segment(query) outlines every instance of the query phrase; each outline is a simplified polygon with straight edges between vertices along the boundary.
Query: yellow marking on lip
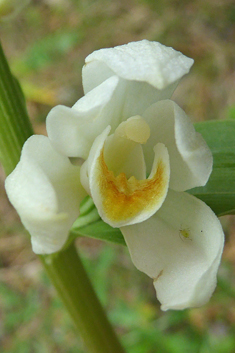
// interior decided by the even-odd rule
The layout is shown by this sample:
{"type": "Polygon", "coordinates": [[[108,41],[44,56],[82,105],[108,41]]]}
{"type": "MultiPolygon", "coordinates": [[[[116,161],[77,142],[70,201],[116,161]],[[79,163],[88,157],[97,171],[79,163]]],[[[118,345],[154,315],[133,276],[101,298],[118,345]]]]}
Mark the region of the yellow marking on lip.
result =
{"type": "Polygon", "coordinates": [[[138,215],[143,210],[152,212],[151,211],[162,198],[165,194],[168,183],[168,175],[162,159],[159,159],[155,172],[150,179],[138,180],[133,176],[127,179],[125,174],[122,173],[115,177],[113,172],[109,170],[104,160],[104,155],[102,150],[98,159],[98,169],[97,180],[99,184],[99,189],[104,213],[109,220],[115,222],[126,221],[138,215]]]}

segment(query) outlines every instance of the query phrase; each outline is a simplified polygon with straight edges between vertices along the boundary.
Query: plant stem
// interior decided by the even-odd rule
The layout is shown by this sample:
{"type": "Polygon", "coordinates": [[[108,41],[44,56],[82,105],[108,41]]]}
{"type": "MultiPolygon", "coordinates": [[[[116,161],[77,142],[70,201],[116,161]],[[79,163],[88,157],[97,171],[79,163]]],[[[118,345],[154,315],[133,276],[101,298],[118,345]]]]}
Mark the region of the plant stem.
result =
{"type": "MultiPolygon", "coordinates": [[[[53,255],[41,256],[40,257],[49,276],[81,334],[86,344],[89,349],[89,353],[125,353],[119,342],[112,328],[94,291],[73,244],[63,251],[53,255]]],[[[19,160],[22,147],[26,140],[33,132],[27,113],[23,94],[17,81],[12,75],[0,44],[0,159],[7,175],[14,169],[19,160]]]]}
{"type": "Polygon", "coordinates": [[[89,353],[125,353],[119,342],[113,330],[93,289],[74,245],[72,245],[63,251],[54,255],[41,256],[42,261],[50,278],[51,278],[59,294],[67,308],[70,314],[73,318],[80,333],[83,338],[89,353]]]}

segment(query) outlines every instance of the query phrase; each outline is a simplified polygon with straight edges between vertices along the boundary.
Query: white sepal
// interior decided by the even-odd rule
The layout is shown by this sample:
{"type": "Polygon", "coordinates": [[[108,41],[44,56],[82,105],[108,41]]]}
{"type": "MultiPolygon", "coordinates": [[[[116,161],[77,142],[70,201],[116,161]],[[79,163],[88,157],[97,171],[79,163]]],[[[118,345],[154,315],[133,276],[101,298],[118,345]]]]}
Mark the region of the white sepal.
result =
{"type": "Polygon", "coordinates": [[[196,132],[190,120],[181,108],[174,102],[170,100],[165,100],[152,105],[147,109],[143,115],[143,117],[150,126],[151,134],[149,139],[144,147],[144,151],[147,168],[147,171],[150,171],[153,158],[153,146],[158,142],[164,143],[168,149],[170,160],[171,179],[170,180],[170,188],[177,191],[184,191],[197,186],[203,186],[207,182],[212,170],[213,161],[212,154],[205,141],[200,134],[196,132]]]}
{"type": "Polygon", "coordinates": [[[138,224],[121,228],[130,252],[133,261],[136,267],[154,279],[154,285],[156,289],[158,298],[162,305],[162,310],[175,309],[182,309],[204,305],[208,301],[212,294],[216,285],[216,277],[223,249],[224,239],[223,231],[220,223],[217,217],[205,203],[193,196],[183,192],[176,192],[170,190],[165,201],[160,209],[156,214],[146,221],[138,224]]]}
{"type": "Polygon", "coordinates": [[[38,254],[49,254],[60,250],[63,246],[68,236],[69,229],[79,214],[79,207],[81,200],[85,197],[86,193],[80,183],[80,168],[72,165],[67,157],[60,155],[52,146],[48,138],[44,136],[38,136],[36,135],[29,138],[23,147],[20,161],[14,171],[7,177],[5,186],[9,199],[18,212],[25,227],[30,232],[34,252],[38,254]]]}
{"type": "Polygon", "coordinates": [[[194,61],[181,53],[159,43],[143,40],[138,42],[133,42],[113,48],[101,49],[94,52],[86,58],[82,73],[83,77],[83,84],[85,95],[113,75],[117,75],[120,79],[118,86],[118,99],[120,103],[120,121],[123,121],[132,116],[140,115],[152,104],[161,100],[170,98],[178,84],[181,77],[187,74],[194,61]]]}
{"type": "Polygon", "coordinates": [[[115,73],[118,76],[126,80],[131,81],[145,82],[158,89],[158,90],[162,90],[171,84],[177,81],[188,72],[193,63],[193,59],[187,57],[170,47],[167,47],[157,42],[153,42],[146,40],[141,40],[143,41],[133,42],[112,48],[96,50],[88,56],[85,61],[86,63],[83,69],[83,83],[85,92],[90,90],[115,73]]]}
{"type": "Polygon", "coordinates": [[[119,124],[120,120],[119,112],[120,110],[120,103],[118,99],[118,94],[115,94],[119,80],[117,76],[112,76],[99,86],[95,88],[76,102],[76,104],[71,108],[59,105],[53,108],[48,114],[46,123],[48,136],[56,149],[61,153],[69,157],[79,157],[85,159],[88,157],[90,149],[96,137],[110,124],[115,128],[119,124]]]}

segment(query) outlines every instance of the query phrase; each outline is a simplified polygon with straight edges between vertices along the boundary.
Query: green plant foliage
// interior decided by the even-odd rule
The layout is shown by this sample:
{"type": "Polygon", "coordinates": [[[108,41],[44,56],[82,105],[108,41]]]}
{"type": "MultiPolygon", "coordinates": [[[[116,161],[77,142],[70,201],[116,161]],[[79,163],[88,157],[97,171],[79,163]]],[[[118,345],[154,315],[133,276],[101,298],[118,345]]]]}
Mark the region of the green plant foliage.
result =
{"type": "Polygon", "coordinates": [[[113,242],[119,244],[125,245],[125,241],[119,228],[112,228],[111,226],[104,222],[100,219],[101,220],[92,223],[86,226],[79,228],[72,229],[72,233],[78,235],[84,236],[88,236],[90,237],[108,241],[113,242]]]}
{"type": "Polygon", "coordinates": [[[201,133],[211,150],[213,155],[213,170],[208,182],[204,187],[200,187],[190,190],[190,193],[201,199],[212,208],[215,213],[219,216],[227,214],[235,214],[235,121],[230,120],[221,121],[209,121],[195,124],[196,130],[201,133]]]}
{"type": "Polygon", "coordinates": [[[229,119],[235,119],[235,105],[232,106],[228,108],[228,113],[227,114],[229,119]]]}
{"type": "Polygon", "coordinates": [[[102,221],[90,196],[85,197],[80,206],[80,215],[74,223],[70,233],[70,236],[65,246],[66,247],[72,240],[78,236],[86,236],[119,244],[125,245],[125,241],[121,232],[118,228],[113,228],[109,225],[102,221]]]}
{"type": "Polygon", "coordinates": [[[83,40],[83,36],[81,32],[68,31],[61,32],[59,30],[35,42],[35,44],[30,47],[22,57],[16,58],[12,65],[17,72],[26,73],[32,71],[39,71],[46,67],[55,63],[60,57],[64,56],[76,46],[83,40]]]}

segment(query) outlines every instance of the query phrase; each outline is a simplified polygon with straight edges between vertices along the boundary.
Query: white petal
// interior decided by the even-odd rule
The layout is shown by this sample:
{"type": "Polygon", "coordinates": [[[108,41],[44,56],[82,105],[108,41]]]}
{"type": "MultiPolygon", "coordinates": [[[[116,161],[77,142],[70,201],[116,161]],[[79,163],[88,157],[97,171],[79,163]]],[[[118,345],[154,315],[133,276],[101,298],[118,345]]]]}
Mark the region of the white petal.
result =
{"type": "Polygon", "coordinates": [[[6,189],[9,199],[18,212],[25,227],[31,233],[33,250],[35,253],[44,254],[54,253],[62,248],[68,236],[69,230],[79,213],[79,204],[86,194],[80,183],[80,168],[72,165],[68,158],[64,157],[54,150],[48,138],[44,136],[32,136],[26,142],[23,148],[20,161],[15,169],[6,179],[6,189]]]}
{"type": "Polygon", "coordinates": [[[88,183],[84,179],[88,178],[90,191],[91,195],[99,213],[103,220],[114,227],[118,227],[129,224],[140,222],[150,217],[162,204],[167,194],[169,178],[169,159],[167,150],[163,144],[157,144],[155,147],[155,158],[149,178],[145,180],[145,169],[141,144],[134,141],[143,138],[138,134],[145,129],[140,122],[140,131],[134,132],[127,129],[127,125],[132,125],[134,117],[121,124],[114,134],[110,136],[111,140],[106,138],[108,131],[104,131],[95,141],[86,164],[81,167],[87,170],[81,172],[82,184],[88,190],[88,183]],[[144,170],[136,176],[144,176],[143,180],[137,180],[135,173],[138,168],[144,170]],[[128,138],[123,136],[124,130],[128,134],[128,138]],[[111,164],[112,169],[108,168],[111,164]]]}
{"type": "Polygon", "coordinates": [[[151,130],[151,136],[144,147],[144,151],[147,168],[147,171],[150,171],[153,158],[153,146],[158,142],[164,143],[167,146],[170,158],[170,167],[171,171],[170,188],[171,188],[177,191],[183,191],[197,186],[201,186],[205,185],[211,173],[213,161],[212,154],[205,141],[200,134],[196,132],[190,120],[181,108],[177,104],[169,100],[161,101],[149,107],[143,115],[144,119],[148,122],[151,130]]]}
{"type": "Polygon", "coordinates": [[[145,82],[132,81],[128,81],[120,78],[119,89],[119,98],[122,103],[121,107],[120,116],[122,122],[132,116],[138,115],[142,115],[146,109],[154,103],[161,100],[166,99],[171,97],[174,91],[178,84],[178,81],[168,86],[164,90],[159,90],[145,82]]]}
{"type": "Polygon", "coordinates": [[[66,156],[73,157],[87,158],[92,144],[97,136],[110,124],[112,125],[114,129],[119,125],[120,117],[121,103],[119,99],[119,94],[115,94],[119,80],[117,76],[112,76],[96,88],[95,88],[82,98],[71,108],[63,106],[55,106],[50,112],[47,117],[47,128],[48,136],[57,150],[66,156]]]}
{"type": "Polygon", "coordinates": [[[160,210],[153,216],[145,222],[138,224],[121,228],[131,254],[134,263],[136,267],[154,279],[154,285],[156,289],[158,298],[162,305],[162,310],[175,309],[184,309],[190,307],[196,307],[202,305],[208,301],[213,292],[216,285],[216,276],[222,253],[224,240],[224,236],[222,228],[218,219],[209,207],[200,200],[186,193],[181,193],[169,191],[166,199],[160,210]]]}
{"type": "Polygon", "coordinates": [[[92,180],[92,175],[90,172],[90,170],[94,160],[96,160],[99,156],[101,148],[102,148],[109,133],[111,128],[109,125],[95,140],[91,148],[88,159],[85,161],[81,167],[80,179],[82,185],[88,194],[91,195],[90,184],[92,180]]]}
{"type": "Polygon", "coordinates": [[[120,77],[126,80],[145,82],[158,89],[161,90],[180,79],[184,75],[188,72],[194,61],[170,47],[167,47],[157,42],[152,42],[145,40],[137,42],[133,42],[113,48],[97,50],[88,56],[85,61],[86,63],[83,70],[83,83],[85,92],[86,92],[98,85],[114,73],[120,77]]]}

